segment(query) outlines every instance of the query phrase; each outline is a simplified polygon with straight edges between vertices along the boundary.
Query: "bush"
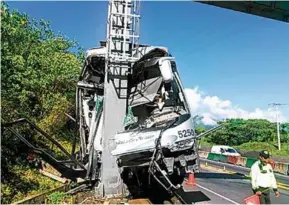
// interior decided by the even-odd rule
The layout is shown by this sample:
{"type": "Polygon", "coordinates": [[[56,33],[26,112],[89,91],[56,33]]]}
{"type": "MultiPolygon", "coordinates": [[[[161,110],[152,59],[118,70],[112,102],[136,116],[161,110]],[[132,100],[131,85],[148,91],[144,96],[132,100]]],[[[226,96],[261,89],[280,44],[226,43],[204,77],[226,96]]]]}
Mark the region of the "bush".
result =
{"type": "MultiPolygon", "coordinates": [[[[73,116],[74,111],[75,87],[80,70],[81,62],[83,58],[83,51],[78,47],[77,42],[69,40],[65,35],[57,34],[51,30],[49,22],[29,18],[25,13],[21,13],[16,10],[10,10],[6,3],[1,2],[1,92],[1,123],[11,121],[20,118],[27,118],[45,130],[61,143],[63,143],[68,152],[71,146],[69,144],[73,138],[68,128],[68,119],[64,114],[65,112],[73,116]],[[73,53],[69,51],[76,47],[78,53],[73,53]]],[[[30,151],[26,145],[15,137],[12,133],[2,129],[1,144],[1,187],[3,203],[10,203],[32,194],[38,193],[56,186],[58,183],[53,181],[48,178],[43,176],[36,171],[28,167],[26,157],[30,151]]],[[[39,144],[47,144],[42,138],[37,138],[36,134],[26,127],[16,127],[15,129],[30,142],[35,142],[39,144]]]]}
{"type": "Polygon", "coordinates": [[[286,143],[282,144],[281,147],[281,151],[279,151],[277,146],[275,143],[271,142],[272,143],[260,142],[251,142],[249,143],[245,143],[239,146],[235,146],[233,147],[239,150],[250,151],[258,151],[258,152],[263,150],[267,150],[272,154],[270,155],[277,156],[289,156],[289,145],[286,143]]]}
{"type": "Polygon", "coordinates": [[[10,170],[10,174],[9,181],[5,181],[1,185],[1,189],[2,197],[1,195],[2,203],[9,204],[23,199],[24,198],[38,194],[50,189],[56,188],[56,187],[60,186],[60,183],[53,180],[41,174],[36,170],[29,168],[31,167],[25,166],[15,166],[10,170]]]}
{"type": "MultiPolygon", "coordinates": [[[[211,134],[207,138],[209,143],[228,145],[235,146],[250,142],[273,142],[277,140],[276,131],[276,124],[272,123],[267,120],[259,119],[252,119],[248,120],[238,119],[230,119],[225,122],[221,122],[224,124],[224,127],[211,134]]],[[[287,127],[285,122],[282,126],[281,139],[285,142],[288,138],[288,132],[282,127],[287,127]]]]}

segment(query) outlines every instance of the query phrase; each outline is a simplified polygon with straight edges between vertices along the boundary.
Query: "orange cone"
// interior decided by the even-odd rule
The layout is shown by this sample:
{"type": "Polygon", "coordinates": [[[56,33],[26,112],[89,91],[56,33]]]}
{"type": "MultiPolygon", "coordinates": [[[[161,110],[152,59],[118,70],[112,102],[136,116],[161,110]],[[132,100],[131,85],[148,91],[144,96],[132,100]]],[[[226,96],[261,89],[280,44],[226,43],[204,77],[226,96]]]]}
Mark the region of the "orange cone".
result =
{"type": "Polygon", "coordinates": [[[195,182],[194,173],[189,173],[189,175],[188,180],[186,184],[189,185],[195,185],[196,183],[195,182]]]}

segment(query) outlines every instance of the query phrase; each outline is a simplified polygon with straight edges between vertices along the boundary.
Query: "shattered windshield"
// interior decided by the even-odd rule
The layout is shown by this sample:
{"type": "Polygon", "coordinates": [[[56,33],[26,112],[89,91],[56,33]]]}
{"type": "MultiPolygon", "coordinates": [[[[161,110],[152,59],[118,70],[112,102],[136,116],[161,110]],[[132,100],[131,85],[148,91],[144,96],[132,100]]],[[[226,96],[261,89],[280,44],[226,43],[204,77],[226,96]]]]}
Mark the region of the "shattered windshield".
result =
{"type": "MultiPolygon", "coordinates": [[[[165,83],[162,81],[162,77],[157,77],[160,78],[160,82],[154,81],[157,85],[153,85],[154,89],[151,89],[149,97],[144,94],[138,93],[140,97],[137,98],[137,102],[132,102],[129,107],[127,115],[125,118],[124,126],[129,129],[142,128],[146,128],[158,126],[165,126],[177,117],[178,117],[187,113],[186,106],[182,90],[178,82],[177,74],[178,73],[174,72],[174,80],[169,83],[165,83]],[[143,99],[140,100],[141,96],[143,99]]],[[[149,80],[144,80],[138,83],[146,84],[144,82],[149,80]]],[[[147,93],[148,93],[148,89],[144,89],[147,93]]]]}

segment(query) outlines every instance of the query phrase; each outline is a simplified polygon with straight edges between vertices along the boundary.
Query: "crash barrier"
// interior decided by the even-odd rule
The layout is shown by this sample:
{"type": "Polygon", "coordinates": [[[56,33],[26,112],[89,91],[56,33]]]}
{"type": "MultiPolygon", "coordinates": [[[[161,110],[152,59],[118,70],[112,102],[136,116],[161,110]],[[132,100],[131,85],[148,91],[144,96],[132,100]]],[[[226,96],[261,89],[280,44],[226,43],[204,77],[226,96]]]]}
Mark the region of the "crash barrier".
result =
{"type": "Polygon", "coordinates": [[[219,154],[211,153],[210,154],[209,152],[208,157],[207,159],[215,161],[220,161],[226,163],[227,163],[227,156],[219,154]]]}
{"type": "Polygon", "coordinates": [[[201,151],[197,152],[199,153],[199,157],[204,158],[206,158],[207,160],[209,153],[210,152],[201,151]]]}
{"type": "Polygon", "coordinates": [[[245,166],[249,168],[253,167],[251,166],[259,159],[251,158],[247,158],[246,165],[245,166]]]}
{"type": "Polygon", "coordinates": [[[227,162],[231,164],[237,164],[238,161],[240,157],[236,156],[228,156],[227,158],[227,162]]]}
{"type": "Polygon", "coordinates": [[[214,159],[215,154],[213,153],[209,153],[207,159],[211,160],[215,160],[214,159]]]}
{"type": "Polygon", "coordinates": [[[219,157],[219,161],[226,163],[228,162],[228,160],[227,156],[220,154],[219,157]]]}
{"type": "MultiPolygon", "coordinates": [[[[233,156],[227,156],[220,154],[212,153],[203,151],[199,151],[199,154],[200,158],[204,158],[209,160],[218,161],[225,163],[228,163],[237,165],[250,168],[258,159],[254,158],[250,158],[233,156]]],[[[280,173],[280,174],[289,175],[289,163],[285,163],[275,162],[275,164],[274,171],[280,173]]]]}
{"type": "Polygon", "coordinates": [[[282,174],[286,175],[288,174],[288,170],[289,164],[287,164],[276,162],[275,164],[274,171],[282,174]]]}
{"type": "Polygon", "coordinates": [[[235,164],[242,166],[244,166],[245,167],[247,162],[247,158],[245,157],[239,157],[237,163],[235,164]]]}
{"type": "Polygon", "coordinates": [[[276,163],[271,159],[269,162],[269,163],[272,167],[274,170],[275,168],[276,163]]]}

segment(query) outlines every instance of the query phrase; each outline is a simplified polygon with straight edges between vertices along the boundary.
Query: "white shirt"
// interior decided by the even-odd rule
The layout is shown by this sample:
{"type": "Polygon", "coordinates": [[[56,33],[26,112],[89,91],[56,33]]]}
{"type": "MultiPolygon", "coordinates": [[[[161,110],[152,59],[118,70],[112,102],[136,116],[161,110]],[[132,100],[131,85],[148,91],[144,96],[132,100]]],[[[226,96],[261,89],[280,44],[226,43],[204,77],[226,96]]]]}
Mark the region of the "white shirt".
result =
{"type": "Polygon", "coordinates": [[[261,163],[260,160],[258,160],[252,165],[251,170],[251,174],[250,172],[251,178],[252,188],[255,189],[259,188],[260,187],[277,189],[277,183],[274,174],[272,166],[269,164],[263,165],[261,171],[260,169],[259,164],[261,163]],[[260,172],[263,170],[264,171],[266,171],[266,173],[264,173],[260,172]]]}

